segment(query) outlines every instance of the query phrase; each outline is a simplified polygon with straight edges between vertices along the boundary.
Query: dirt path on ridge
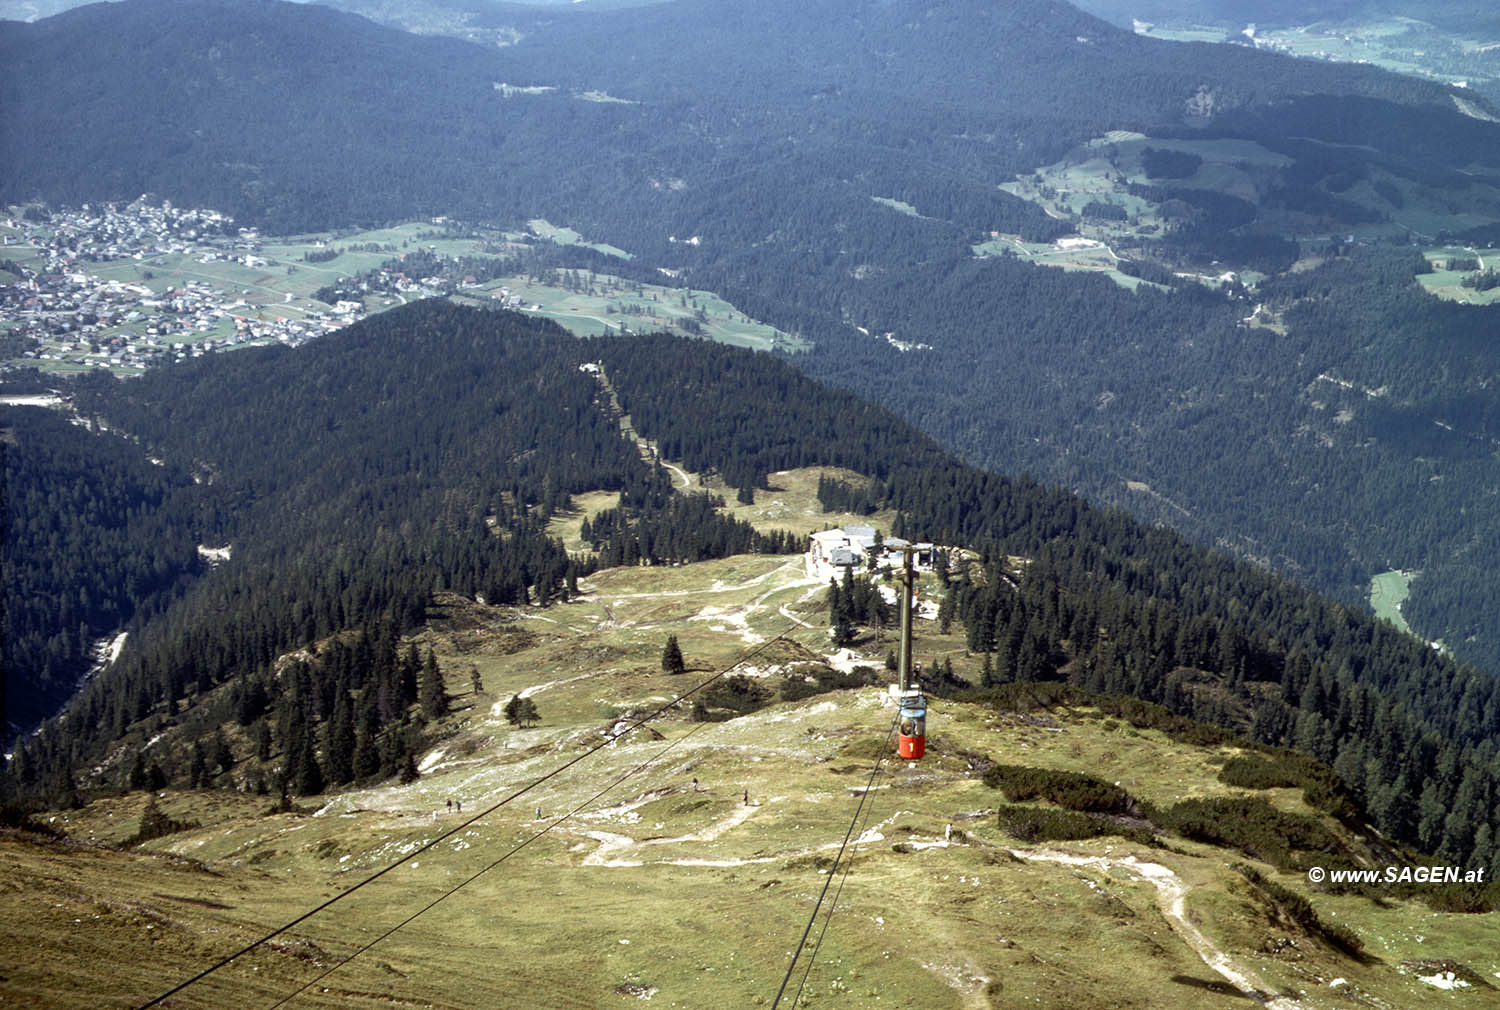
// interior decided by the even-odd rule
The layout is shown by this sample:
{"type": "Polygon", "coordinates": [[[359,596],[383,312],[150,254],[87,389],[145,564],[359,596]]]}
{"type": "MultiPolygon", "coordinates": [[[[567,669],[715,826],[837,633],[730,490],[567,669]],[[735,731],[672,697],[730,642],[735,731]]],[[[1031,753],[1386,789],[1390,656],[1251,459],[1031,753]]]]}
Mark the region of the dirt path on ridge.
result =
{"type": "Polygon", "coordinates": [[[1273,1010],[1309,1010],[1312,1004],[1270,994],[1249,971],[1216,946],[1188,918],[1185,901],[1188,887],[1173,870],[1161,864],[1137,861],[1134,856],[1119,858],[1082,856],[1049,849],[1009,849],[1013,855],[1027,861],[1051,862],[1106,871],[1119,868],[1153,885],[1158,892],[1158,906],[1174,930],[1198,955],[1206,966],[1228,981],[1240,993],[1273,1010]]]}

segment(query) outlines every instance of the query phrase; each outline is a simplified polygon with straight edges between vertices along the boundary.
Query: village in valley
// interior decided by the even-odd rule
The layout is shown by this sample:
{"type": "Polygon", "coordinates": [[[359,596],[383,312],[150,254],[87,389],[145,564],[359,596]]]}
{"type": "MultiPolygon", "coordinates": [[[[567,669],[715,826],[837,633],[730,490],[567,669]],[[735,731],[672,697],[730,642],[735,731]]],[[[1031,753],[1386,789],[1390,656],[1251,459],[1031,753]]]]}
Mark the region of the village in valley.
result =
{"type": "Polygon", "coordinates": [[[236,346],[273,343],[295,345],[351,323],[362,315],[362,305],[315,306],[249,283],[247,278],[271,267],[256,229],[235,227],[233,220],[213,210],[177,208],[167,201],[157,205],[143,198],[128,205],[100,204],[65,210],[11,209],[0,223],[0,327],[4,328],[2,357],[55,372],[103,368],[129,374],[159,362],[181,359],[236,346]]]}
{"type": "Polygon", "coordinates": [[[520,232],[478,229],[441,217],[373,230],[286,237],[267,236],[213,209],[182,208],[144,196],[128,204],[86,204],[78,208],[50,208],[38,204],[0,208],[0,368],[35,367],[45,372],[74,373],[98,369],[129,376],[156,365],[239,347],[275,344],[297,346],[378,312],[419,299],[446,296],[552,318],[575,334],[593,335],[667,329],[743,346],[797,350],[799,340],[758,322],[712,294],[630,281],[593,271],[542,269],[531,275],[516,272],[529,246],[589,245],[575,233],[537,219],[520,232]]]}

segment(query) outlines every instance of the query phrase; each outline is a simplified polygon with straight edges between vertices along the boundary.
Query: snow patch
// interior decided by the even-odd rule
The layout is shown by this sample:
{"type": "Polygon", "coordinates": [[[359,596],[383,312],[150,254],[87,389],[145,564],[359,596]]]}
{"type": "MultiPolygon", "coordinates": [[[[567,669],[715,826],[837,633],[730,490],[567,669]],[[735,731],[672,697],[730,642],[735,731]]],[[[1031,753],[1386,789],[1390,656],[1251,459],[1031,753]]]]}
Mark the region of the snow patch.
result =
{"type": "MultiPolygon", "coordinates": [[[[737,613],[731,612],[728,608],[706,607],[690,619],[696,621],[718,622],[709,624],[711,630],[723,633],[737,632],[743,642],[749,645],[761,644],[765,639],[749,628],[748,613],[743,611],[737,613]]],[[[723,591],[716,588],[710,591],[723,591]]]]}
{"type": "Polygon", "coordinates": [[[1443,971],[1430,976],[1417,976],[1418,980],[1440,989],[1451,990],[1469,987],[1470,983],[1458,977],[1451,971],[1443,971]]]}

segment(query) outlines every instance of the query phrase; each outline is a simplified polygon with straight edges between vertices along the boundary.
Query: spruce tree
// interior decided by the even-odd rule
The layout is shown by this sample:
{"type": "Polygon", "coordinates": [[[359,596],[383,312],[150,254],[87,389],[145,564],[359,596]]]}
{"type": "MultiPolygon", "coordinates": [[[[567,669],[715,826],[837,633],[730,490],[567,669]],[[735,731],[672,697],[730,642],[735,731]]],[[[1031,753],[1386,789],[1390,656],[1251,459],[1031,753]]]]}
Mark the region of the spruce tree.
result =
{"type": "Polygon", "coordinates": [[[405,658],[398,664],[397,675],[397,697],[402,707],[418,700],[418,675],[421,668],[421,664],[416,644],[412,643],[405,658]]]}
{"type": "Polygon", "coordinates": [[[67,809],[80,809],[85,805],[80,796],[75,779],[70,768],[65,766],[60,768],[55,779],[50,788],[51,801],[60,808],[67,809]]]}
{"type": "Polygon", "coordinates": [[[423,716],[429,719],[436,719],[446,714],[449,710],[449,699],[444,681],[433,651],[429,649],[423,665],[420,689],[420,698],[423,716]]]}
{"type": "Polygon", "coordinates": [[[137,751],[127,778],[127,789],[131,791],[138,791],[147,788],[147,775],[143,756],[141,752],[137,751]]]}
{"type": "Polygon", "coordinates": [[[232,750],[221,731],[216,730],[213,739],[210,757],[212,765],[217,769],[216,774],[221,774],[231,770],[235,762],[232,750]]]}
{"type": "Polygon", "coordinates": [[[325,749],[329,782],[337,784],[347,783],[355,777],[354,759],[356,747],[356,738],[352,703],[347,693],[340,691],[327,727],[325,749]]]}
{"type": "Polygon", "coordinates": [[[417,781],[421,776],[413,753],[408,750],[400,771],[399,782],[404,785],[417,781]]]}
{"type": "Polygon", "coordinates": [[[353,760],[353,771],[356,778],[367,778],[377,774],[381,767],[381,756],[378,742],[374,734],[366,732],[358,734],[353,760]]]}
{"type": "Polygon", "coordinates": [[[196,789],[206,784],[205,780],[207,776],[207,760],[200,742],[194,741],[191,751],[189,778],[190,787],[196,789]]]}
{"type": "Polygon", "coordinates": [[[323,771],[317,759],[310,735],[303,737],[297,755],[293,775],[293,785],[298,794],[304,796],[316,795],[322,793],[326,786],[323,771]]]}
{"type": "Polygon", "coordinates": [[[685,661],[675,634],[668,637],[661,660],[662,671],[667,674],[680,674],[685,672],[685,661]]]}
{"type": "Polygon", "coordinates": [[[534,701],[529,698],[520,698],[518,717],[520,724],[523,728],[534,725],[540,721],[539,711],[534,701]]]}

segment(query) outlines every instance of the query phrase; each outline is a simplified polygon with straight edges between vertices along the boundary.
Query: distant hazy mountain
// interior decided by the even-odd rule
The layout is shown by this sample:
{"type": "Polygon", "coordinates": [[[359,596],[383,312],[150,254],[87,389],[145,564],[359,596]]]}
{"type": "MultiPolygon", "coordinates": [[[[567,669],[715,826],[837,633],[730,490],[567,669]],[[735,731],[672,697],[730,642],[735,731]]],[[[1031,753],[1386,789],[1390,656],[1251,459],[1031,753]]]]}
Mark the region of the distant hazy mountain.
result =
{"type": "MultiPolygon", "coordinates": [[[[650,0],[507,0],[411,0],[340,0],[322,5],[359,14],[374,20],[413,30],[424,27],[434,29],[441,25],[456,25],[488,12],[529,6],[541,7],[583,6],[589,9],[605,9],[646,5],[650,0]]],[[[0,0],[0,20],[36,21],[89,3],[116,2],[121,0],[0,0]]],[[[312,0],[293,0],[293,2],[312,2],[312,0]]]]}
{"type": "MultiPolygon", "coordinates": [[[[641,202],[625,219],[690,203],[734,172],[781,158],[840,166],[992,184],[1053,159],[1080,141],[1112,129],[1147,130],[1245,112],[1299,95],[1325,93],[1436,107],[1422,118],[1439,126],[1459,119],[1442,89],[1362,68],[1318,66],[1235,49],[1167,44],[1120,31],[1061,3],[1012,8],[974,2],[865,6],[841,0],[755,5],[687,2],[587,16],[515,13],[509,21],[525,42],[498,50],[394,32],[320,6],[205,0],[133,0],[72,11],[36,24],[0,27],[1,91],[8,110],[0,132],[11,158],[0,199],[75,202],[157,190],[281,230],[440,212],[503,217],[555,208],[572,216],[608,214],[623,198],[641,202]],[[665,199],[655,187],[671,177],[691,184],[665,199]]],[[[1395,134],[1366,111],[1349,141],[1379,145],[1395,134]]],[[[666,235],[648,226],[627,247],[660,246],[666,235]]]]}

